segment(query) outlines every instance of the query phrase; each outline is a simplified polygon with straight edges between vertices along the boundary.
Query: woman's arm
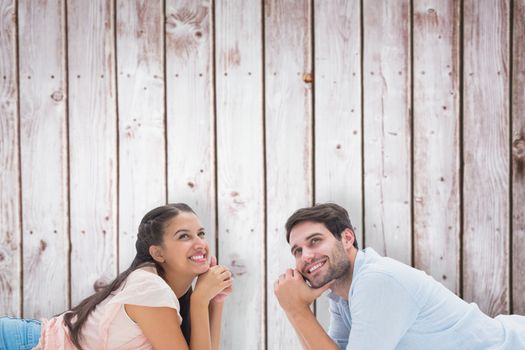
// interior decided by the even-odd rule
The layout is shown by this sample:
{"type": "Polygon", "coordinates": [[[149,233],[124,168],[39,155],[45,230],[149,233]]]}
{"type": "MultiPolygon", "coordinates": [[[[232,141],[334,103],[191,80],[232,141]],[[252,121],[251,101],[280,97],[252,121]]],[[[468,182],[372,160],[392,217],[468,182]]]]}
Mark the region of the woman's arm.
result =
{"type": "Polygon", "coordinates": [[[205,274],[199,275],[194,291],[191,296],[190,307],[191,323],[192,333],[191,331],[190,349],[194,350],[199,349],[211,349],[215,350],[219,349],[222,312],[222,304],[227,295],[231,294],[231,289],[232,283],[231,274],[224,266],[216,266],[216,261],[205,274]]]}
{"type": "Polygon", "coordinates": [[[151,307],[129,304],[125,304],[125,311],[131,319],[137,323],[146,337],[152,345],[154,349],[159,350],[178,349],[185,350],[189,349],[182,332],[179,321],[177,310],[167,307],[151,307]]]}
{"type": "MultiPolygon", "coordinates": [[[[221,332],[221,324],[223,308],[223,304],[226,298],[232,293],[233,289],[232,285],[230,284],[230,287],[226,288],[211,300],[209,309],[210,325],[211,332],[210,333],[211,337],[212,349],[217,350],[220,348],[221,332]]],[[[217,266],[217,259],[215,256],[211,256],[210,267],[217,266]]],[[[233,283],[233,278],[230,273],[227,279],[230,283],[233,283]]]]}
{"type": "Polygon", "coordinates": [[[187,343],[181,329],[177,312],[175,309],[166,307],[149,307],[136,305],[126,304],[125,309],[130,318],[137,323],[148,340],[156,350],[169,350],[173,349],[190,350],[204,350],[219,349],[220,339],[220,327],[222,312],[222,303],[219,305],[212,305],[207,299],[192,295],[190,303],[191,327],[191,335],[189,347],[187,343]]]}
{"type": "Polygon", "coordinates": [[[218,350],[220,347],[221,324],[223,308],[223,302],[211,302],[209,308],[210,327],[211,345],[212,350],[218,350]]]}
{"type": "Polygon", "coordinates": [[[191,326],[190,349],[193,350],[212,349],[209,320],[209,312],[208,314],[209,301],[203,300],[196,297],[192,293],[190,304],[191,326]]]}

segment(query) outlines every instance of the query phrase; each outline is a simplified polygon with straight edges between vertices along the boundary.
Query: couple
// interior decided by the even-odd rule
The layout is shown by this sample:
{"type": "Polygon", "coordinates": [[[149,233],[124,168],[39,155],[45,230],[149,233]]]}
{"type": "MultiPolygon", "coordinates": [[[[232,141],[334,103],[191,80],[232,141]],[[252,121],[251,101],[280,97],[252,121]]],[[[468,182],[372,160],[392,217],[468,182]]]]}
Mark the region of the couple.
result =
{"type": "MultiPolygon", "coordinates": [[[[499,316],[493,319],[482,313],[475,304],[467,304],[423,272],[388,258],[381,257],[371,249],[359,250],[347,211],[336,204],[320,204],[296,211],[286,222],[287,239],[296,262],[296,269],[288,269],[274,284],[275,295],[295,329],[304,349],[525,349],[525,316],[499,316]],[[328,335],[319,324],[308,306],[329,288],[331,321],[328,335]]],[[[208,245],[203,228],[193,210],[185,204],[172,204],[153,209],[141,220],[136,245],[137,254],[129,269],[120,274],[109,286],[84,300],[71,310],[44,322],[5,318],[0,319],[0,349],[77,349],[219,349],[223,300],[232,292],[232,274],[212,257],[208,263],[208,245]],[[190,286],[196,277],[195,290],[190,286]]]]}

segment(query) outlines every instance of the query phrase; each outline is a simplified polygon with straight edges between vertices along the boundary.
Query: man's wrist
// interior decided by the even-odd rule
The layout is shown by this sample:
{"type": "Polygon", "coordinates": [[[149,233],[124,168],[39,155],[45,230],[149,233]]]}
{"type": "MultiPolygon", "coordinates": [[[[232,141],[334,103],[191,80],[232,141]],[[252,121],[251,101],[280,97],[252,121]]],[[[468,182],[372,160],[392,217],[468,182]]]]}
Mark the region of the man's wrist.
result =
{"type": "Polygon", "coordinates": [[[301,305],[285,310],[285,312],[290,320],[291,321],[304,318],[306,315],[313,314],[312,310],[310,309],[308,305],[301,305]]]}

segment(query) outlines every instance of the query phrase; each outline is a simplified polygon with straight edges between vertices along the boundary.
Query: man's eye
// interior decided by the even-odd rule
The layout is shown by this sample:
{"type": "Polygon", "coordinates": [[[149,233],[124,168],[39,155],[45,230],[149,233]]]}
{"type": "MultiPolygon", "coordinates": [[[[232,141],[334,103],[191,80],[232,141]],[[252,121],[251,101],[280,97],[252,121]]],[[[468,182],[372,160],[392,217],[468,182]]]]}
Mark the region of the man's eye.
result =
{"type": "Polygon", "coordinates": [[[320,240],[319,238],[313,238],[311,241],[312,244],[315,244],[321,241],[320,240]]]}
{"type": "Polygon", "coordinates": [[[294,256],[296,257],[300,256],[301,252],[302,254],[302,249],[296,249],[293,253],[294,256]]]}

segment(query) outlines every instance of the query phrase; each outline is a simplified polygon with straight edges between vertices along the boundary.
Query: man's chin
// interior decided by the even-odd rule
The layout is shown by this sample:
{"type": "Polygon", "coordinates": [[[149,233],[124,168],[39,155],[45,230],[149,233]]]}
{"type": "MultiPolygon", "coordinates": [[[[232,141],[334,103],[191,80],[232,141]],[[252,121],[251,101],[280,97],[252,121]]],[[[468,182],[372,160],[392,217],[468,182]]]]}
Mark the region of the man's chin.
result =
{"type": "Polygon", "coordinates": [[[330,280],[326,281],[315,281],[307,280],[310,287],[315,288],[315,289],[320,288],[324,286],[328,283],[330,282],[330,280]]]}

